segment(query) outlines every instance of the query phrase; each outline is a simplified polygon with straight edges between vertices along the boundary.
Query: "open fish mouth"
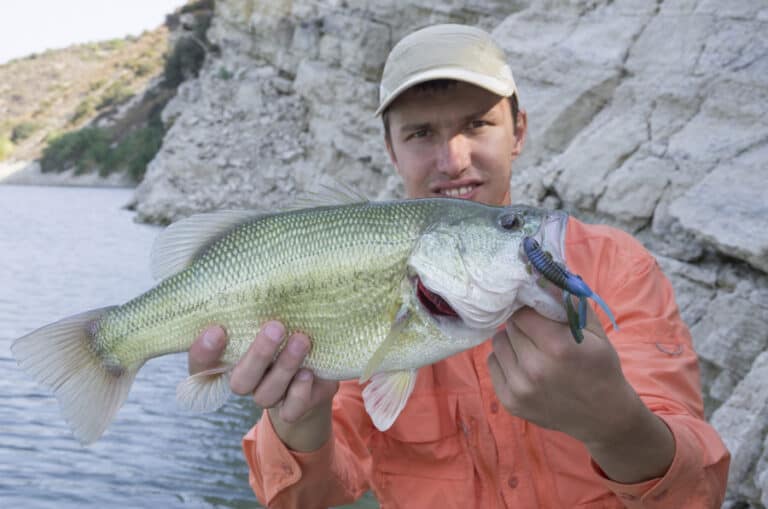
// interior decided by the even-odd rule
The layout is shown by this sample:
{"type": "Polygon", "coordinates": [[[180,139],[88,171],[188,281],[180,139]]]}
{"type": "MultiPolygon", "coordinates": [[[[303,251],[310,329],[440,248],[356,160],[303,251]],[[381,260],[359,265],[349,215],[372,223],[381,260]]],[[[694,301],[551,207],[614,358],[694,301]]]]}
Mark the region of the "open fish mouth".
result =
{"type": "Polygon", "coordinates": [[[422,283],[421,279],[417,277],[416,280],[416,294],[423,307],[431,314],[435,316],[446,316],[459,318],[458,314],[445,299],[438,294],[430,290],[422,283]]]}

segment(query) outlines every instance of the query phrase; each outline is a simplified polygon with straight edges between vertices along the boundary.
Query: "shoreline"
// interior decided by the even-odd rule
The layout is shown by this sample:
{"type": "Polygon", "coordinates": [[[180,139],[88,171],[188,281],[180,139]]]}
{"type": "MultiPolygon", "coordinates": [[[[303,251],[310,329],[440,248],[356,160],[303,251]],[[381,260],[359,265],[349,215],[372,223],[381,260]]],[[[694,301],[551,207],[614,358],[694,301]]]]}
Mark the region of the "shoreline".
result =
{"type": "Polygon", "coordinates": [[[96,173],[91,173],[79,175],[74,175],[74,169],[69,169],[59,173],[42,173],[39,161],[13,161],[0,163],[0,185],[16,185],[66,187],[124,188],[136,188],[137,184],[130,179],[127,174],[113,174],[102,178],[96,173]]]}

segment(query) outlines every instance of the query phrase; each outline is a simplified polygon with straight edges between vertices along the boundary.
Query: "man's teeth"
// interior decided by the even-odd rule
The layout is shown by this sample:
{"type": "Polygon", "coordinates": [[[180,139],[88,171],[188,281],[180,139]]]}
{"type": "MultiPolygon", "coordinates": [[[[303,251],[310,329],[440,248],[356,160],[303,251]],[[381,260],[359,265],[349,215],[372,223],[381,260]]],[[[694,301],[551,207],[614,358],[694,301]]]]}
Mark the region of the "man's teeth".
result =
{"type": "Polygon", "coordinates": [[[477,186],[462,186],[464,187],[442,190],[441,193],[445,196],[452,197],[456,197],[467,194],[473,190],[477,186]]]}

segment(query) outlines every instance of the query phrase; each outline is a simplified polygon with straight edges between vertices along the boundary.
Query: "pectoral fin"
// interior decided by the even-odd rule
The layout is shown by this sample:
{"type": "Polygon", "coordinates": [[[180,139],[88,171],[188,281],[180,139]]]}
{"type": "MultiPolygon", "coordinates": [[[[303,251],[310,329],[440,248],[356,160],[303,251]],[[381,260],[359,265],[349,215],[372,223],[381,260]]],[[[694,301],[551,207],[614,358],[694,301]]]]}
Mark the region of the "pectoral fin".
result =
{"type": "Polygon", "coordinates": [[[362,393],[365,407],[377,429],[384,431],[388,429],[403,409],[414,388],[417,375],[416,370],[389,371],[373,375],[370,384],[366,386],[362,393]]]}
{"type": "Polygon", "coordinates": [[[231,392],[229,382],[231,372],[234,366],[230,364],[226,364],[219,367],[194,374],[179,383],[177,387],[177,404],[184,410],[195,412],[210,412],[218,409],[225,403],[231,392]]]}
{"type": "Polygon", "coordinates": [[[410,309],[404,304],[402,304],[396,314],[389,332],[387,336],[375,352],[367,364],[359,381],[362,384],[369,380],[375,371],[381,364],[401,333],[410,315],[410,309]]]}

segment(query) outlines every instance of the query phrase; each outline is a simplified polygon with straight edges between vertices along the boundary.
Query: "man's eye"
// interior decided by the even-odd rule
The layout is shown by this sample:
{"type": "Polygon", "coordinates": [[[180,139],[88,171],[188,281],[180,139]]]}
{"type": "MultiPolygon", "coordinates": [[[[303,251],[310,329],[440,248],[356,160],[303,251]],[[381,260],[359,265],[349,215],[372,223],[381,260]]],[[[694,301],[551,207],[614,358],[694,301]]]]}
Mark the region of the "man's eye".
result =
{"type": "Polygon", "coordinates": [[[476,120],[472,120],[469,124],[469,128],[472,129],[476,129],[481,128],[489,124],[488,123],[488,122],[484,120],[478,119],[476,120]]]}
{"type": "Polygon", "coordinates": [[[425,129],[420,129],[412,132],[407,136],[406,140],[410,139],[419,138],[423,138],[427,136],[428,135],[428,131],[425,127],[425,129]]]}

